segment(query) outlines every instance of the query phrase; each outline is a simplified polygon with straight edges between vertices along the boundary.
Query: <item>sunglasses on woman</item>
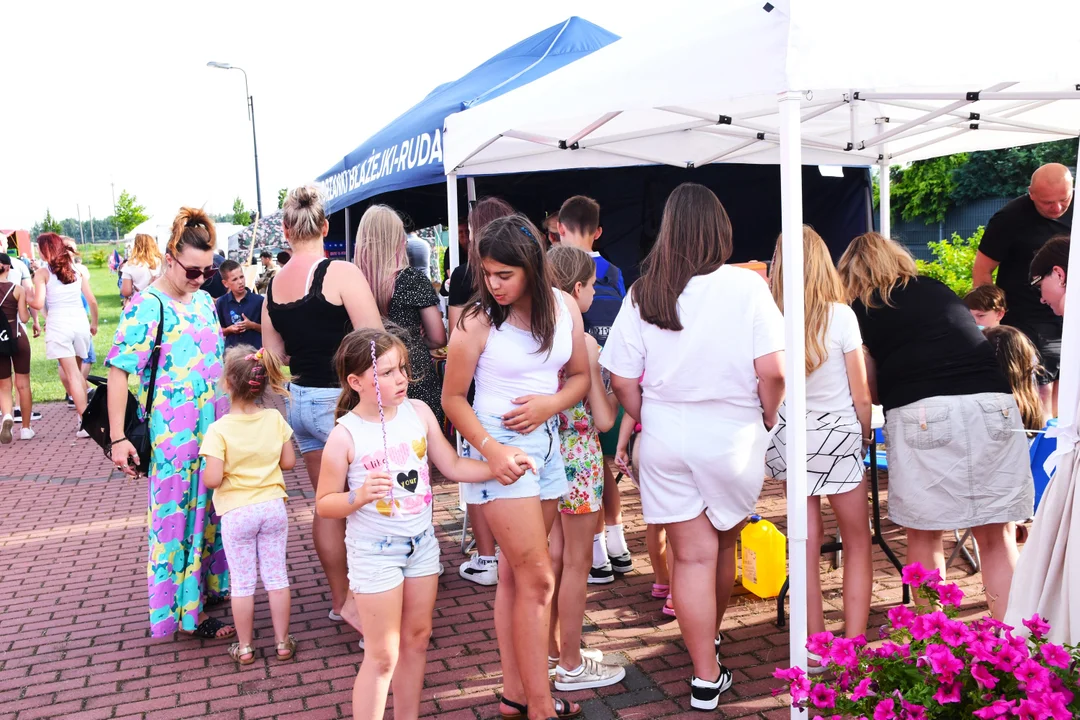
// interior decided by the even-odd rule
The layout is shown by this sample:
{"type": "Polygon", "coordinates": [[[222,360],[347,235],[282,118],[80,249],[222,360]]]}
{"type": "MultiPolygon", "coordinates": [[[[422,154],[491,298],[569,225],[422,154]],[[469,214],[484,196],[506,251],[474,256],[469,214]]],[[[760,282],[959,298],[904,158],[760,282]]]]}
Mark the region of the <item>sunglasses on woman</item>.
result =
{"type": "Polygon", "coordinates": [[[208,268],[190,268],[186,266],[174,257],[173,261],[183,269],[188,280],[193,280],[200,279],[206,280],[213,276],[218,270],[212,266],[208,268]]]}

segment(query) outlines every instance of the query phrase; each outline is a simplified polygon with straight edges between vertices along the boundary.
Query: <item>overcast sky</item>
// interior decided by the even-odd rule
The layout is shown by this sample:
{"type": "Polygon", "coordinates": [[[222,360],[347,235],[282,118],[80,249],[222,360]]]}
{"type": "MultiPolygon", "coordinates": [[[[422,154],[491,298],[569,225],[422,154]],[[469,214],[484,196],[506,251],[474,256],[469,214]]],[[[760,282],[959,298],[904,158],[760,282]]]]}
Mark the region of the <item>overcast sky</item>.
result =
{"type": "Polygon", "coordinates": [[[252,209],[255,204],[253,153],[241,72],[206,68],[207,60],[226,62],[246,69],[255,105],[264,211],[275,210],[278,189],[310,181],[440,83],[456,78],[516,41],[576,14],[623,36],[641,29],[659,5],[641,0],[546,0],[541,3],[470,0],[232,2],[228,0],[157,3],[116,1],[60,3],[47,1],[6,4],[2,13],[5,43],[0,66],[0,227],[29,228],[50,209],[55,218],[76,217],[76,206],[101,218],[112,213],[111,183],[135,193],[155,219],[167,225],[180,205],[203,206],[213,213],[229,212],[237,194],[252,209]]]}

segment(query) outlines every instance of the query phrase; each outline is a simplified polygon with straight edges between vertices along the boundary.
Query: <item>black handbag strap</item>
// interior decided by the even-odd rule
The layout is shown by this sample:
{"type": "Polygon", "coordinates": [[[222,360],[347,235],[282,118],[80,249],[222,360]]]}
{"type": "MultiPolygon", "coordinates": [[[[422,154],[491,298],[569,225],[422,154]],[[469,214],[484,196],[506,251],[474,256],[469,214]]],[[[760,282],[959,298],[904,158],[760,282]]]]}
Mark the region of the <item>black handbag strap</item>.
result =
{"type": "Polygon", "coordinates": [[[155,344],[150,357],[151,370],[148,389],[147,398],[145,406],[145,417],[149,418],[151,413],[152,405],[155,394],[156,378],[158,369],[160,353],[163,335],[164,317],[164,306],[162,300],[154,293],[147,293],[156,298],[161,308],[160,319],[156,334],[155,344]]]}

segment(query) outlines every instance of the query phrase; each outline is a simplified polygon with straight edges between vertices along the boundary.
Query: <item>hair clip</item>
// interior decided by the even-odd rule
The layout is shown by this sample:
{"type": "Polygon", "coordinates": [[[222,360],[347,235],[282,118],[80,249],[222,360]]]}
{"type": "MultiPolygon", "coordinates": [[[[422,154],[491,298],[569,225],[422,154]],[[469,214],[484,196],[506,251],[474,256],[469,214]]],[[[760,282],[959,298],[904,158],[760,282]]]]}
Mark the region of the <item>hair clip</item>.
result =
{"type": "Polygon", "coordinates": [[[249,387],[250,386],[257,389],[262,387],[263,384],[261,380],[248,380],[249,387]]]}
{"type": "Polygon", "coordinates": [[[245,360],[247,360],[261,363],[265,356],[264,350],[265,349],[261,348],[253,353],[251,353],[245,356],[245,360]]]}
{"type": "Polygon", "coordinates": [[[536,242],[537,242],[536,238],[526,226],[522,225],[523,226],[519,226],[520,230],[529,238],[536,242]]]}

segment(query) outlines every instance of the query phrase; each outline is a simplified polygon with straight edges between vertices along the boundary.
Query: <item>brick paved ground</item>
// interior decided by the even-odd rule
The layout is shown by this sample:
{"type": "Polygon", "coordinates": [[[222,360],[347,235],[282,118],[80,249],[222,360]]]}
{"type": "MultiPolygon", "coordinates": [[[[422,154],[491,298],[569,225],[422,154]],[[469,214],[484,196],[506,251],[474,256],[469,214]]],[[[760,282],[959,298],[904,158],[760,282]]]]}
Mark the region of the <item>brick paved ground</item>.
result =
{"type": "MultiPolygon", "coordinates": [[[[292,631],[299,643],[297,660],[286,664],[266,659],[273,651],[269,614],[262,589],[256,599],[257,662],[240,671],[226,655],[227,643],[189,639],[151,640],[148,632],[145,571],[146,482],[121,479],[91,441],[73,439],[71,410],[47,405],[35,441],[0,447],[0,720],[139,718],[303,718],[307,720],[351,717],[350,688],[362,657],[353,632],[326,619],[330,604],[309,534],[314,498],[305,475],[287,472],[290,520],[289,564],[294,597],[292,631]]],[[[628,540],[639,569],[613,584],[589,590],[585,643],[604,650],[608,660],[628,665],[626,681],[616,686],[569,696],[585,706],[587,719],[689,717],[689,663],[676,623],[660,613],[661,602],[650,597],[651,576],[636,490],[623,482],[628,540]]],[[[447,571],[440,583],[422,707],[423,715],[449,720],[498,717],[493,691],[501,686],[492,623],[493,590],[460,580],[455,567],[463,559],[456,545],[460,522],[454,486],[437,493],[435,518],[447,571]]],[[[783,697],[771,697],[773,668],[786,663],[788,636],[774,625],[775,605],[738,591],[725,620],[725,662],[734,672],[735,687],[723,697],[718,717],[788,718],[783,697]]],[[[881,552],[876,550],[872,625],[883,623],[884,611],[899,601],[899,580],[881,552]]],[[[841,617],[840,576],[822,561],[830,625],[835,630],[841,617]]],[[[783,526],[784,505],[780,488],[769,484],[759,506],[763,515],[783,526]]],[[[968,593],[979,590],[978,578],[953,570],[968,593]]],[[[887,538],[902,551],[902,535],[886,524],[887,538]]],[[[978,603],[968,603],[969,613],[983,610],[978,603]]]]}

